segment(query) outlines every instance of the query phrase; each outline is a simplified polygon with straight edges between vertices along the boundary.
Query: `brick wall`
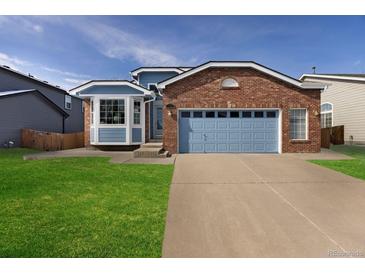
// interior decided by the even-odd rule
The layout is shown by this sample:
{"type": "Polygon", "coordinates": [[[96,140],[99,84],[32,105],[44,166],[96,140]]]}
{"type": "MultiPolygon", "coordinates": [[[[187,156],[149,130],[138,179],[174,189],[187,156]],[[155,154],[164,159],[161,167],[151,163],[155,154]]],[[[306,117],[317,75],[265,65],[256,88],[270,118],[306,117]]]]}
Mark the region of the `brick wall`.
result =
{"type": "Polygon", "coordinates": [[[90,100],[88,99],[84,99],[84,143],[85,147],[89,147],[90,145],[90,100]]]}
{"type": "Polygon", "coordinates": [[[167,86],[164,92],[163,102],[164,104],[164,131],[163,138],[164,148],[171,153],[177,153],[177,134],[178,130],[177,119],[177,112],[179,108],[280,108],[282,111],[282,152],[320,152],[320,115],[320,90],[303,90],[271,76],[250,68],[210,68],[190,76],[167,86]],[[289,139],[289,108],[307,108],[308,114],[308,141],[293,141],[289,139]],[[229,76],[239,81],[239,88],[221,89],[221,81],[229,76]],[[172,115],[169,117],[166,105],[171,103],[177,107],[172,111],[172,115]]]}

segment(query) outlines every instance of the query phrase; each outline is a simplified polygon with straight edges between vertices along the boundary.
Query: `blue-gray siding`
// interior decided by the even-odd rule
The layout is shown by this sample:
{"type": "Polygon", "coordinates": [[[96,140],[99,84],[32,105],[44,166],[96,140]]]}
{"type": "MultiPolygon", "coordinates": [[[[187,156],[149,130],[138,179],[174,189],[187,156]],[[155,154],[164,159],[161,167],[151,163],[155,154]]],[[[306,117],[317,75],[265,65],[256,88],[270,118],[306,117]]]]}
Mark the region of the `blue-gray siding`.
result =
{"type": "Polygon", "coordinates": [[[132,128],[132,142],[136,143],[138,142],[142,142],[142,129],[140,128],[132,128]]]}
{"type": "MultiPolygon", "coordinates": [[[[278,152],[278,114],[275,110],[276,118],[267,118],[266,114],[261,118],[242,118],[242,111],[239,118],[206,118],[203,110],[203,118],[184,118],[180,116],[179,125],[179,152],[184,153],[241,152],[252,152],[257,153],[278,152]]],[[[217,111],[214,116],[217,117],[217,111]]],[[[254,113],[252,110],[252,117],[254,113]]]]}
{"type": "Polygon", "coordinates": [[[157,83],[164,80],[177,75],[179,73],[175,72],[143,72],[139,74],[139,84],[147,88],[149,83],[157,83]]]}
{"type": "MultiPolygon", "coordinates": [[[[68,110],[64,108],[64,100],[65,92],[56,88],[50,86],[33,80],[26,77],[10,71],[5,70],[0,68],[0,91],[23,90],[36,89],[44,95],[70,115],[65,121],[65,133],[75,132],[79,132],[83,131],[83,122],[82,101],[80,98],[72,97],[72,109],[68,110]]],[[[38,109],[34,108],[32,114],[37,115],[38,109]]],[[[62,128],[60,127],[56,129],[61,132],[62,128]]],[[[17,103],[11,107],[17,108],[17,103]]],[[[0,114],[2,115],[1,109],[0,114]]]]}
{"type": "Polygon", "coordinates": [[[110,143],[117,142],[126,142],[126,129],[124,128],[99,128],[99,142],[112,142],[110,143]]]}
{"type": "Polygon", "coordinates": [[[42,131],[57,132],[62,133],[62,129],[63,117],[61,113],[54,108],[42,98],[40,94],[36,92],[31,92],[27,93],[0,97],[0,147],[2,147],[4,143],[10,140],[15,141],[15,146],[21,146],[21,128],[28,128],[42,131]]]}
{"type": "Polygon", "coordinates": [[[92,86],[80,92],[79,94],[84,94],[82,95],[88,94],[92,95],[93,94],[134,94],[139,95],[143,94],[143,92],[137,89],[133,88],[129,86],[115,86],[105,85],[102,85],[98,86],[92,86]]]}

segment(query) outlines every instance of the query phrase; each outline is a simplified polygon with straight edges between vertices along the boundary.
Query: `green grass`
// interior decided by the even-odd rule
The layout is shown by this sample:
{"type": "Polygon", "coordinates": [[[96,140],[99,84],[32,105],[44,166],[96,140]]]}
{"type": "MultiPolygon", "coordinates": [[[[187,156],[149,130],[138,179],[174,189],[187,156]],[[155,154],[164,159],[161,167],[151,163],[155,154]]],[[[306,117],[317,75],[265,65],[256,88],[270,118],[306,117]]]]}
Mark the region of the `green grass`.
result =
{"type": "Polygon", "coordinates": [[[338,171],[351,176],[365,180],[365,147],[356,146],[342,145],[331,146],[331,150],[341,153],[345,154],[354,158],[350,160],[312,160],[311,162],[315,163],[322,166],[338,171]]]}
{"type": "Polygon", "coordinates": [[[33,151],[22,149],[0,149],[0,257],[160,257],[161,253],[169,189],[173,170],[173,165],[130,165],[110,164],[108,158],[72,158],[32,161],[22,161],[22,155],[33,151]]]}

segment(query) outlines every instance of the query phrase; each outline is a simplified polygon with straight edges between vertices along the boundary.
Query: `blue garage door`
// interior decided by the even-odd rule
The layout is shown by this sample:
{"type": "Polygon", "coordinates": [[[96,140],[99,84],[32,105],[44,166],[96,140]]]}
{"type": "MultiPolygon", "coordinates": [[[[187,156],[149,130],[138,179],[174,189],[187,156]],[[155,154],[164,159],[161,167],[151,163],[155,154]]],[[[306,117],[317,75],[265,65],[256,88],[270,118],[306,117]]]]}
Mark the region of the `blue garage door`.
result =
{"type": "Polygon", "coordinates": [[[238,111],[230,110],[221,110],[217,111],[203,110],[188,110],[179,112],[179,153],[208,153],[231,152],[274,153],[278,152],[278,110],[242,110],[238,111]]]}

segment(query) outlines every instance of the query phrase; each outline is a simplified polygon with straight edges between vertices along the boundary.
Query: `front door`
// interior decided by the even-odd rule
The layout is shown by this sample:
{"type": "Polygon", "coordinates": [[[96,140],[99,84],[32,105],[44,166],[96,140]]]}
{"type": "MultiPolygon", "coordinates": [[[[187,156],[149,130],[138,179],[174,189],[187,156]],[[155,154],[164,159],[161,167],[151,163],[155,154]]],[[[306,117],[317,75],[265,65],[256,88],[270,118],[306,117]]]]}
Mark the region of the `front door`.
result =
{"type": "Polygon", "coordinates": [[[153,138],[157,139],[162,138],[163,130],[163,104],[162,100],[157,100],[153,102],[153,138]]]}

